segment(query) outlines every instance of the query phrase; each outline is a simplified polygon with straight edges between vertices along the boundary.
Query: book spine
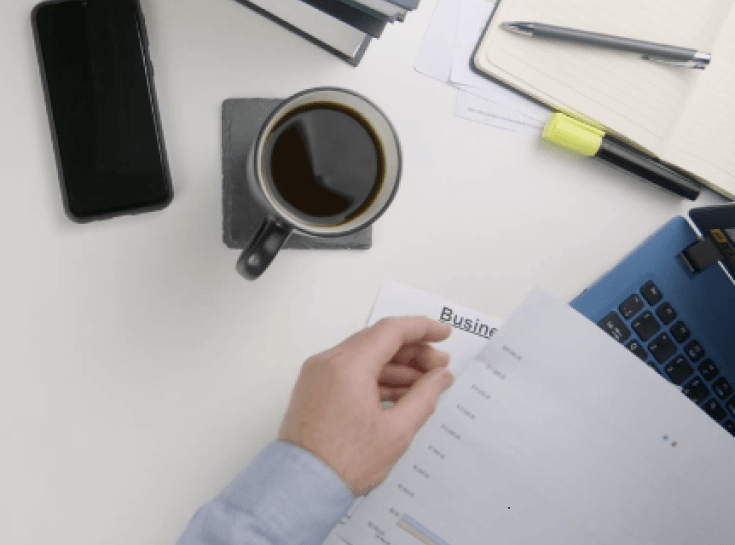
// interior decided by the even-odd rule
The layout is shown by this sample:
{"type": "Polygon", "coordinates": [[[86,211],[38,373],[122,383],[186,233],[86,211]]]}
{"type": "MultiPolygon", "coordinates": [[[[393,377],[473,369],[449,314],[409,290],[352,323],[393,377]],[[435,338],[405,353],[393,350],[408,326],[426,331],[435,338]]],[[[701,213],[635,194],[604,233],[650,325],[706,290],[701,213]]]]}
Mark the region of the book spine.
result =
{"type": "Polygon", "coordinates": [[[303,2],[363,32],[375,38],[379,38],[386,24],[386,21],[376,18],[365,12],[342,2],[338,0],[300,0],[303,2]]]}
{"type": "MultiPolygon", "coordinates": [[[[315,36],[316,32],[311,32],[300,27],[294,17],[294,20],[287,20],[285,16],[270,12],[264,4],[268,3],[261,0],[234,0],[247,7],[315,45],[329,52],[353,66],[358,66],[371,40],[371,36],[351,27],[353,33],[360,37],[360,41],[353,43],[351,47],[347,47],[329,41],[327,37],[315,36]]],[[[300,0],[288,0],[307,7],[324,17],[330,17],[300,0]]],[[[340,20],[338,24],[345,24],[340,20]]],[[[290,13],[289,9],[285,13],[290,13]]]]}

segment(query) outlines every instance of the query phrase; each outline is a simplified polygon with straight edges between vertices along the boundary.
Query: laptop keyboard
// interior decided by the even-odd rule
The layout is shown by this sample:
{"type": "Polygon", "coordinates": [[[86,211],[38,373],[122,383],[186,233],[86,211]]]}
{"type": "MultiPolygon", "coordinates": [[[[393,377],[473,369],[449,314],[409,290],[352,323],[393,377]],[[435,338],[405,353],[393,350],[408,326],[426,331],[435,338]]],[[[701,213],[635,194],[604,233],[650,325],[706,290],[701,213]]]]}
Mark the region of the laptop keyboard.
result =
{"type": "Polygon", "coordinates": [[[725,377],[721,376],[716,362],[708,357],[705,350],[697,340],[695,335],[679,317],[675,309],[669,304],[653,282],[649,281],[600,321],[599,326],[657,372],[681,388],[682,393],[698,405],[710,416],[735,436],[735,398],[733,387],[725,377]]]}

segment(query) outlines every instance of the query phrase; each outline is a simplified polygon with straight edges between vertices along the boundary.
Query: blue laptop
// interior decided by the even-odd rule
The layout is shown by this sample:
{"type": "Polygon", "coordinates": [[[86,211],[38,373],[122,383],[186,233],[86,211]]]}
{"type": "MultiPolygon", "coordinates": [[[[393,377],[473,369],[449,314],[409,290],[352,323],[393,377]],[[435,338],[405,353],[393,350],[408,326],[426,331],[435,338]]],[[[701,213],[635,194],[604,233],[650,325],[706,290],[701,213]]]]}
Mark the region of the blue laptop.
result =
{"type": "Polygon", "coordinates": [[[688,218],[679,216],[670,221],[571,303],[572,307],[593,321],[663,377],[681,388],[682,393],[735,436],[735,269],[735,204],[691,209],[688,218]]]}

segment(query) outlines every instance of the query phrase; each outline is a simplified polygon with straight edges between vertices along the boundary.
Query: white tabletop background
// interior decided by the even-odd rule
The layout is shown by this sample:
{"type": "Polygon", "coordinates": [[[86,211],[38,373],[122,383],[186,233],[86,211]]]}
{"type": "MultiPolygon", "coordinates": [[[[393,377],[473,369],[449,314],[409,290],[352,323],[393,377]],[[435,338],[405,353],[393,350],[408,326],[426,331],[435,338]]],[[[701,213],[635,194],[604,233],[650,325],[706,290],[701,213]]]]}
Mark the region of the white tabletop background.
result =
{"type": "MultiPolygon", "coordinates": [[[[198,506],[218,492],[276,432],[303,359],[336,343],[364,325],[383,280],[394,279],[503,318],[536,285],[547,289],[568,301],[670,217],[685,211],[689,203],[617,172],[597,161],[565,158],[541,146],[538,137],[510,133],[453,117],[454,90],[415,72],[412,67],[435,3],[427,0],[402,23],[387,27],[382,38],[372,43],[357,70],[232,0],[144,0],[159,102],[175,192],[174,202],[165,211],[76,226],[64,216],[30,24],[31,0],[2,0],[0,67],[0,216],[1,361],[0,541],[7,544],[140,545],[173,544],[198,506]],[[404,157],[402,184],[393,205],[374,227],[373,248],[368,251],[283,251],[258,282],[245,282],[233,269],[238,254],[222,243],[221,101],[233,97],[285,97],[304,89],[324,85],[348,87],[366,95],[387,113],[399,133],[404,157]]],[[[697,203],[721,202],[708,192],[697,203]]]]}

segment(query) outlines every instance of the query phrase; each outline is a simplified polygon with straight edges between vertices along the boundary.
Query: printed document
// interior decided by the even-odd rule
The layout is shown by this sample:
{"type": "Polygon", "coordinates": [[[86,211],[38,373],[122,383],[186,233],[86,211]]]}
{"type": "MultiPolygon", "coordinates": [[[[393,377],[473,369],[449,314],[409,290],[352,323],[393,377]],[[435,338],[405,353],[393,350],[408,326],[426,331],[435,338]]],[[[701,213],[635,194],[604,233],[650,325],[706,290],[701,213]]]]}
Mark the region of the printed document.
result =
{"type": "MultiPolygon", "coordinates": [[[[501,323],[499,319],[403,284],[393,281],[386,281],[382,287],[368,321],[368,325],[372,325],[384,317],[422,315],[453,326],[452,335],[446,340],[433,346],[450,354],[450,368],[456,376],[460,375],[465,365],[474,359],[496,333],[501,323]]],[[[328,545],[344,545],[344,541],[339,537],[338,532],[358,509],[365,497],[361,497],[356,500],[346,518],[334,529],[323,544],[328,545]]]]}
{"type": "Polygon", "coordinates": [[[365,498],[346,523],[337,527],[339,536],[350,545],[486,545],[490,543],[521,545],[654,545],[728,544],[735,535],[735,440],[674,387],[587,319],[543,291],[536,291],[510,316],[474,361],[470,362],[440,402],[439,407],[385,481],[365,498]]]}
{"type": "Polygon", "coordinates": [[[372,325],[384,317],[395,316],[425,316],[443,323],[447,323],[453,327],[453,332],[447,340],[433,345],[450,355],[450,368],[456,376],[461,373],[463,366],[477,355],[497,331],[501,321],[494,317],[400,283],[393,281],[386,281],[382,287],[367,324],[372,325]]]}

